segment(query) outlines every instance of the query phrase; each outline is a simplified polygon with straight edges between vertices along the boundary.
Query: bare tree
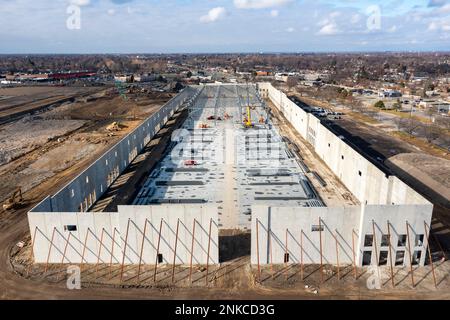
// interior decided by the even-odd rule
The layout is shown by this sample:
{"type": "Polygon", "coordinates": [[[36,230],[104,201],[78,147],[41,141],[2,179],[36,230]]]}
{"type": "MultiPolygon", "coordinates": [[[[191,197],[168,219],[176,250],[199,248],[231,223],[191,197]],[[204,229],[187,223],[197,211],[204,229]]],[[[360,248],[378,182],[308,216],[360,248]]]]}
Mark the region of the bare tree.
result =
{"type": "Polygon", "coordinates": [[[286,83],[290,91],[291,90],[298,85],[298,78],[294,77],[288,77],[287,82],[288,83],[286,83]]]}

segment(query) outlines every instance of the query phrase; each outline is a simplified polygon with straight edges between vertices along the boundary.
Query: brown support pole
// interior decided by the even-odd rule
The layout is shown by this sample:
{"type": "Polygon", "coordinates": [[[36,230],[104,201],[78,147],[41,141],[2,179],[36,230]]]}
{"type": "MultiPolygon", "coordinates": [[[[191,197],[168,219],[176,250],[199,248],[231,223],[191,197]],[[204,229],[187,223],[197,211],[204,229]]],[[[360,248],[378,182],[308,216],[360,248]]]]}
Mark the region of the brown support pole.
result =
{"type": "Polygon", "coordinates": [[[411,278],[413,289],[415,286],[415,284],[413,270],[413,259],[411,249],[411,244],[409,230],[409,224],[410,223],[406,222],[407,235],[408,241],[408,250],[410,259],[410,266],[411,278]]]}
{"type": "Polygon", "coordinates": [[[373,246],[375,253],[376,260],[377,266],[378,268],[379,264],[379,260],[378,251],[375,228],[375,222],[376,221],[372,220],[373,238],[373,246]]]}
{"type": "Polygon", "coordinates": [[[256,247],[257,255],[258,273],[258,282],[261,282],[261,272],[260,261],[259,244],[259,221],[260,220],[256,219],[256,243],[257,249],[256,247]]]}
{"type": "Polygon", "coordinates": [[[163,219],[161,219],[159,231],[157,246],[156,258],[155,260],[154,277],[154,282],[156,282],[157,276],[158,257],[159,256],[160,244],[162,228],[163,223],[163,219]]]}
{"type": "Polygon", "coordinates": [[[124,268],[126,253],[127,243],[128,239],[129,229],[131,219],[128,219],[127,228],[126,234],[124,247],[123,252],[123,256],[122,260],[121,269],[120,282],[122,283],[123,278],[124,268]]]}
{"type": "Polygon", "coordinates": [[[268,235],[270,254],[270,260],[271,272],[272,280],[274,277],[273,260],[272,243],[272,233],[269,226],[268,227],[268,235]]]}
{"type": "Polygon", "coordinates": [[[64,249],[63,256],[61,262],[61,264],[65,264],[64,263],[65,258],[68,245],[70,240],[71,234],[69,231],[69,235],[68,235],[64,249]]]}
{"type": "Polygon", "coordinates": [[[337,275],[339,281],[340,279],[340,270],[339,253],[339,244],[337,236],[338,233],[337,230],[335,230],[336,234],[334,236],[336,244],[336,250],[337,266],[337,275]]]}
{"type": "Polygon", "coordinates": [[[354,237],[355,233],[354,229],[352,229],[352,249],[353,259],[354,275],[356,280],[357,278],[357,269],[356,260],[355,245],[355,241],[354,237]]]}
{"type": "Polygon", "coordinates": [[[174,283],[175,273],[176,258],[177,248],[179,232],[179,226],[180,220],[178,219],[177,221],[176,236],[175,244],[174,249],[173,265],[172,270],[172,283],[174,283]]]}
{"type": "Polygon", "coordinates": [[[378,272],[378,276],[380,280],[381,279],[381,275],[379,267],[379,259],[377,243],[376,233],[375,226],[375,222],[376,221],[372,220],[373,238],[373,250],[375,251],[376,261],[377,268],[378,272]]]}
{"type": "Polygon", "coordinates": [[[143,249],[144,248],[146,232],[148,219],[146,219],[144,223],[144,228],[143,235],[141,243],[141,247],[139,259],[138,273],[137,278],[137,284],[140,284],[140,274],[142,261],[143,249]]]}
{"type": "Polygon", "coordinates": [[[325,282],[324,281],[323,272],[323,251],[322,234],[322,221],[320,217],[319,220],[319,225],[320,243],[320,265],[321,279],[321,283],[325,282]]]}
{"type": "Polygon", "coordinates": [[[111,278],[112,272],[112,265],[114,253],[115,241],[115,237],[117,229],[114,226],[112,241],[111,255],[110,260],[110,271],[109,273],[111,278]]]}
{"type": "Polygon", "coordinates": [[[387,224],[388,228],[389,250],[390,264],[391,280],[393,288],[395,288],[394,274],[393,269],[392,251],[392,242],[390,226],[390,222],[388,220],[387,224]]]}
{"type": "Polygon", "coordinates": [[[437,238],[434,233],[431,232],[431,226],[430,228],[430,235],[433,236],[434,241],[436,242],[439,247],[442,254],[442,259],[444,263],[446,260],[446,255],[444,250],[441,244],[437,238]]]}
{"type": "MultiPolygon", "coordinates": [[[[61,265],[63,265],[66,255],[67,248],[70,240],[71,234],[69,231],[69,235],[68,235],[64,249],[63,255],[61,263],[61,265]]],[[[57,279],[59,279],[59,276],[57,276],[57,279]]]]}
{"type": "MultiPolygon", "coordinates": [[[[289,230],[287,229],[286,228],[285,243],[285,255],[284,260],[288,260],[285,258],[287,258],[288,252],[288,234],[289,230]]],[[[287,271],[288,261],[286,261],[285,264],[286,270],[284,271],[287,271]]],[[[288,275],[287,272],[285,274],[286,280],[288,279],[288,275]]]]}
{"type": "Polygon", "coordinates": [[[29,275],[30,269],[32,265],[34,262],[34,247],[35,239],[38,228],[36,225],[32,240],[31,245],[31,262],[27,269],[27,276],[29,275]]]}
{"type": "Polygon", "coordinates": [[[195,235],[196,219],[194,219],[193,226],[192,237],[191,252],[190,263],[190,267],[189,280],[192,285],[192,275],[193,259],[194,247],[195,239],[195,235]]]}
{"type": "Polygon", "coordinates": [[[435,270],[432,257],[431,250],[429,242],[429,233],[431,233],[431,231],[426,222],[424,220],[424,225],[425,235],[427,239],[427,247],[428,249],[429,261],[431,265],[433,277],[434,282],[436,289],[437,287],[437,282],[436,277],[435,270]],[[427,229],[428,227],[428,231],[427,229]]]}
{"type": "Polygon", "coordinates": [[[211,240],[212,224],[212,219],[210,219],[209,232],[208,247],[207,254],[207,258],[206,275],[206,285],[208,285],[208,281],[209,267],[210,249],[211,240]]]}
{"type": "Polygon", "coordinates": [[[303,282],[304,278],[304,268],[303,251],[303,228],[301,231],[300,243],[301,251],[301,279],[303,282]]]}
{"type": "Polygon", "coordinates": [[[90,230],[90,228],[87,228],[85,239],[84,243],[83,250],[81,258],[81,264],[80,271],[82,271],[83,267],[83,261],[85,261],[85,253],[87,245],[87,241],[90,230]]]}
{"type": "Polygon", "coordinates": [[[44,273],[46,273],[48,269],[48,266],[51,253],[51,248],[52,250],[54,237],[56,231],[56,227],[54,227],[52,234],[51,240],[50,242],[50,246],[47,259],[44,271],[44,273]]]}
{"type": "Polygon", "coordinates": [[[100,262],[100,258],[103,244],[104,234],[105,229],[103,227],[102,229],[100,243],[100,245],[97,258],[96,269],[95,274],[95,278],[97,278],[99,262],[100,262]]]}

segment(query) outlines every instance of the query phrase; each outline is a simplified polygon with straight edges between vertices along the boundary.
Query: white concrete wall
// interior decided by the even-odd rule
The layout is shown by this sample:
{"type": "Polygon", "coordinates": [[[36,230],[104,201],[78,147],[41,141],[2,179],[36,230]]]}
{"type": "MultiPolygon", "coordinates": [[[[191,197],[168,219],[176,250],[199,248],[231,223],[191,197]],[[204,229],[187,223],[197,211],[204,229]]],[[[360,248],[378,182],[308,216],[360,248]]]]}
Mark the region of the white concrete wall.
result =
{"type": "Polygon", "coordinates": [[[416,235],[424,235],[425,224],[430,225],[433,207],[426,199],[395,176],[389,176],[359,153],[343,140],[325,127],[317,117],[306,112],[288,99],[286,95],[268,83],[260,83],[258,87],[261,97],[270,99],[275,106],[286,118],[305,140],[311,144],[317,154],[343,183],[361,202],[361,206],[341,208],[286,208],[257,206],[253,206],[252,229],[252,263],[257,264],[256,249],[256,218],[260,223],[259,245],[260,263],[269,263],[268,257],[267,228],[271,229],[277,241],[272,246],[272,259],[275,264],[284,262],[286,228],[291,232],[288,238],[288,245],[292,263],[298,263],[300,252],[300,233],[303,228],[305,237],[304,249],[308,254],[304,258],[305,263],[320,263],[319,233],[311,231],[313,225],[317,225],[320,216],[326,227],[323,233],[323,255],[324,263],[336,264],[336,242],[331,232],[339,232],[340,263],[353,263],[351,246],[352,242],[352,234],[354,230],[356,239],[355,249],[357,266],[362,265],[364,251],[372,251],[372,263],[376,264],[380,251],[390,251],[385,247],[381,247],[381,236],[388,233],[387,226],[389,221],[391,228],[393,262],[397,251],[405,253],[404,265],[410,265],[409,252],[405,246],[398,246],[398,236],[406,234],[406,223],[409,227],[412,255],[416,250],[421,252],[420,265],[425,263],[427,239],[425,245],[415,246],[416,235]],[[378,246],[364,247],[365,235],[373,235],[373,224],[376,228],[375,235],[378,246]]]}
{"type": "Polygon", "coordinates": [[[320,240],[322,235],[322,246],[323,264],[336,265],[339,257],[339,264],[353,264],[355,253],[355,261],[357,266],[362,266],[364,251],[371,252],[371,265],[376,265],[379,261],[380,251],[387,251],[389,265],[391,256],[394,264],[398,250],[404,252],[404,262],[401,266],[410,266],[409,247],[413,256],[415,251],[421,253],[420,265],[425,264],[427,241],[425,237],[425,223],[430,224],[432,206],[414,205],[401,206],[383,205],[376,205],[328,208],[280,207],[259,206],[252,206],[252,239],[251,258],[252,264],[258,264],[258,254],[257,249],[259,245],[259,263],[263,265],[268,264],[283,264],[286,250],[286,231],[288,231],[287,246],[291,264],[301,263],[301,242],[303,249],[303,264],[320,264],[321,259],[320,240]],[[399,237],[407,234],[407,222],[409,230],[410,248],[407,241],[405,245],[399,245],[399,237]],[[389,236],[389,230],[391,235],[391,249],[388,244],[382,246],[382,236],[389,236]],[[374,236],[375,241],[369,246],[365,246],[365,235],[374,236]],[[319,227],[319,218],[323,227],[321,236],[319,231],[312,231],[313,226],[319,227]],[[416,235],[424,238],[423,243],[416,243],[416,235]],[[336,237],[338,244],[338,255],[336,251],[336,237]],[[269,244],[269,229],[272,236],[269,244]],[[303,230],[303,240],[300,238],[303,230]],[[391,227],[388,231],[388,222],[391,227]],[[256,226],[258,220],[258,229],[256,226]]]}
{"type": "Polygon", "coordinates": [[[388,176],[368,160],[347,144],[346,141],[337,136],[322,124],[318,118],[311,114],[307,113],[288,98],[285,94],[268,83],[260,83],[258,86],[262,97],[266,97],[270,99],[277,108],[290,122],[303,138],[309,142],[314,148],[316,153],[341,180],[344,184],[358,199],[361,203],[368,204],[422,204],[427,205],[430,203],[423,197],[397,178],[388,176]]]}
{"type": "MultiPolygon", "coordinates": [[[[340,263],[352,263],[353,259],[352,240],[352,230],[357,231],[359,227],[360,207],[322,208],[288,207],[272,207],[257,205],[252,207],[252,264],[257,264],[257,229],[256,224],[259,220],[258,228],[260,264],[280,264],[284,263],[284,259],[286,244],[286,230],[288,230],[288,252],[290,256],[290,263],[301,263],[301,241],[303,249],[303,264],[320,264],[321,259],[320,242],[320,232],[311,230],[313,226],[319,226],[319,218],[323,227],[322,238],[323,264],[336,264],[337,260],[335,235],[338,239],[339,257],[340,263]],[[271,237],[269,246],[269,229],[271,237]],[[303,230],[303,241],[300,239],[303,230]],[[270,251],[272,255],[271,261],[270,251]]],[[[355,243],[355,251],[357,250],[355,243]]]]}
{"type": "Polygon", "coordinates": [[[196,218],[195,238],[193,264],[207,264],[210,220],[211,221],[210,264],[217,264],[219,255],[218,250],[218,210],[216,206],[206,205],[162,205],[160,206],[119,206],[118,213],[40,213],[32,212],[28,213],[30,232],[34,239],[33,248],[35,263],[46,263],[49,256],[49,263],[81,263],[84,250],[84,263],[110,263],[111,259],[113,263],[121,263],[124,256],[125,240],[127,244],[125,254],[125,264],[138,264],[143,241],[142,264],[155,264],[160,225],[163,218],[159,253],[163,255],[163,264],[172,264],[174,256],[176,233],[178,219],[180,220],[176,260],[176,264],[189,265],[191,253],[193,224],[196,218]],[[76,226],[77,230],[69,233],[64,227],[69,225],[76,226]],[[66,249],[66,259],[62,260],[66,249]],[[147,227],[143,238],[145,223],[147,227]],[[53,246],[50,245],[53,234],[53,246]],[[113,249],[113,236],[115,244],[113,249]]]}

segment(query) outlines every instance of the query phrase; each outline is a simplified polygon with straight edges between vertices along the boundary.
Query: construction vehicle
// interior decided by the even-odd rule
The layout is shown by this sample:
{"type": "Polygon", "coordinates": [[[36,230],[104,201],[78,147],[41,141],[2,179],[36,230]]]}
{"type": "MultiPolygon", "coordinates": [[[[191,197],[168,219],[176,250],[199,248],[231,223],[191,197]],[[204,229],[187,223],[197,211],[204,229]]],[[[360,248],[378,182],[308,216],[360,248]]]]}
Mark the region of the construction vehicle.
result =
{"type": "Polygon", "coordinates": [[[250,128],[254,127],[254,124],[252,122],[251,113],[251,109],[249,105],[247,107],[247,115],[244,119],[244,123],[245,127],[250,128]]]}
{"type": "Polygon", "coordinates": [[[194,166],[198,165],[197,161],[193,160],[186,160],[184,163],[185,166],[194,166]]]}
{"type": "Polygon", "coordinates": [[[201,129],[208,129],[209,128],[208,124],[200,124],[199,127],[201,129]]]}
{"type": "Polygon", "coordinates": [[[16,189],[11,197],[7,199],[3,205],[3,209],[6,210],[10,210],[15,208],[19,206],[23,203],[22,190],[20,187],[16,189]]]}
{"type": "Polygon", "coordinates": [[[106,129],[108,131],[112,132],[117,131],[121,131],[122,127],[120,123],[117,122],[113,122],[113,123],[109,125],[106,129]]]}
{"type": "Polygon", "coordinates": [[[262,124],[266,123],[265,122],[265,120],[263,116],[261,114],[260,120],[259,118],[259,123],[262,124]]]}

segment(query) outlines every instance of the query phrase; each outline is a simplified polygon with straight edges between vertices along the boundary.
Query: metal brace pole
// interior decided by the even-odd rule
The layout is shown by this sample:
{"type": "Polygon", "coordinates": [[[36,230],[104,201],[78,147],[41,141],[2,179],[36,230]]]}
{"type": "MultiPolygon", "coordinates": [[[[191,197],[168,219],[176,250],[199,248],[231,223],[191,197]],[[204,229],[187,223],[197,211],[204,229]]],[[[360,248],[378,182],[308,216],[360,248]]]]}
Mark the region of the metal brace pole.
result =
{"type": "Polygon", "coordinates": [[[210,222],[209,228],[208,243],[207,260],[206,273],[206,285],[208,285],[208,280],[209,268],[210,250],[211,241],[212,223],[212,219],[211,217],[210,222]]]}
{"type": "Polygon", "coordinates": [[[177,248],[179,232],[179,229],[180,219],[177,220],[176,237],[174,251],[173,263],[172,272],[172,283],[174,283],[175,273],[176,258],[177,248]]]}
{"type": "Polygon", "coordinates": [[[160,244],[163,221],[165,220],[161,219],[159,231],[157,247],[156,258],[154,272],[154,282],[156,282],[157,276],[157,269],[159,256],[160,244]]]}
{"type": "Polygon", "coordinates": [[[140,284],[140,276],[142,260],[143,250],[145,242],[146,232],[148,219],[145,219],[144,225],[143,238],[142,236],[141,247],[139,259],[138,273],[137,278],[137,283],[140,284]]]}
{"type": "Polygon", "coordinates": [[[434,265],[432,257],[431,250],[429,242],[429,234],[431,231],[429,227],[427,231],[427,224],[424,220],[425,237],[426,235],[427,240],[427,244],[429,259],[429,261],[431,265],[433,277],[434,282],[436,289],[437,287],[437,283],[435,271],[434,265]]]}
{"type": "Polygon", "coordinates": [[[128,238],[130,223],[131,219],[128,219],[127,228],[126,234],[124,247],[123,252],[123,256],[122,260],[121,269],[120,282],[122,283],[123,278],[124,268],[126,254],[126,250],[127,246],[128,238]]]}
{"type": "Polygon", "coordinates": [[[48,269],[48,266],[51,253],[51,248],[52,250],[54,237],[56,231],[56,227],[54,227],[52,234],[51,240],[50,242],[50,246],[48,254],[46,263],[44,271],[44,273],[46,273],[48,269]]]}

